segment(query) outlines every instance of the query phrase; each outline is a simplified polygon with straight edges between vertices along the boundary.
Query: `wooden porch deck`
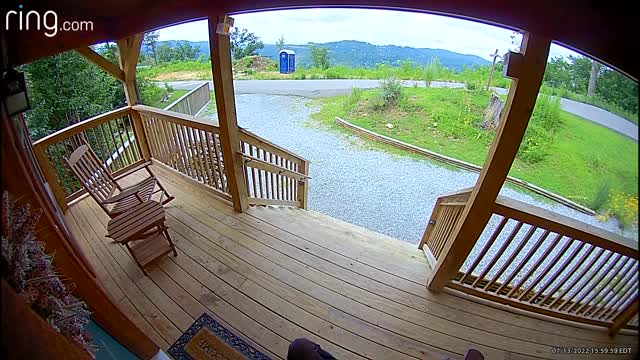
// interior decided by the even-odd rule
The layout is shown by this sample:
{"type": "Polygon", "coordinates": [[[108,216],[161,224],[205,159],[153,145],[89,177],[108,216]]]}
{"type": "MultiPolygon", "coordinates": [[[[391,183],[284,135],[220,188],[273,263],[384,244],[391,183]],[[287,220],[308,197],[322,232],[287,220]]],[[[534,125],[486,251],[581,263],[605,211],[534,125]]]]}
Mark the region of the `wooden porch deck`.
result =
{"type": "Polygon", "coordinates": [[[477,348],[489,359],[574,358],[581,356],[553,354],[552,347],[631,347],[637,352],[636,336],[619,335],[614,339],[609,338],[604,330],[596,331],[536,319],[493,308],[450,294],[433,294],[424,286],[430,269],[423,253],[417,247],[311,211],[291,208],[255,207],[242,214],[234,213],[229,203],[162,167],[154,166],[155,173],[176,199],[166,206],[167,224],[178,251],[178,257],[168,256],[149,268],[149,277],[143,276],[124,247],[114,244],[105,236],[108,217],[90,197],[73,204],[65,216],[67,224],[78,240],[106,290],[137,325],[165,350],[203,313],[209,313],[229,329],[275,359],[286,357],[288,345],[294,338],[305,337],[320,344],[340,359],[424,359],[461,358],[467,348],[477,348]]]}

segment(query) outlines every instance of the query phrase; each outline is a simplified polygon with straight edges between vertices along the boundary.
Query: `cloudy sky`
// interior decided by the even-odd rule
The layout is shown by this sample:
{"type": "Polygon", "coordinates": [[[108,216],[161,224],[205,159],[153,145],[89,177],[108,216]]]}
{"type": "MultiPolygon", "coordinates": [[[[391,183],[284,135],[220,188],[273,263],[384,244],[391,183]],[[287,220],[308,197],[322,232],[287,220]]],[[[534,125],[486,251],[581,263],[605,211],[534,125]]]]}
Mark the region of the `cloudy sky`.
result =
{"type": "MultiPolygon", "coordinates": [[[[511,36],[515,33],[511,30],[455,18],[427,14],[382,10],[348,9],[301,9],[233,15],[236,27],[245,28],[259,36],[264,42],[274,44],[282,35],[287,44],[305,44],[309,42],[321,43],[344,40],[357,40],[379,45],[395,45],[422,48],[438,48],[466,54],[472,54],[490,60],[489,54],[498,49],[501,55],[513,47],[511,36]]],[[[205,20],[160,29],[160,40],[180,40],[203,41],[208,40],[207,24],[205,20]]],[[[550,56],[567,56],[575,52],[553,44],[550,56]]]]}

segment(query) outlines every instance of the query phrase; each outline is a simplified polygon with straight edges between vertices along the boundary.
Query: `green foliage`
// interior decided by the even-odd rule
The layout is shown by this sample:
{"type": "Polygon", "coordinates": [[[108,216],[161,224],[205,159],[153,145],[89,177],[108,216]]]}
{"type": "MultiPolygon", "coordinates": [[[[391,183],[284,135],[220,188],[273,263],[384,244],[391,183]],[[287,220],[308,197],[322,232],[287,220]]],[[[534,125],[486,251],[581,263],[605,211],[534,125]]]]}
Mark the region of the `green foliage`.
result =
{"type": "Polygon", "coordinates": [[[431,82],[439,78],[444,69],[440,62],[438,58],[432,58],[431,62],[426,65],[424,69],[424,74],[423,76],[427,86],[430,86],[431,82]]]}
{"type": "Polygon", "coordinates": [[[249,32],[245,29],[234,28],[230,35],[231,39],[231,49],[232,55],[234,59],[241,59],[248,56],[253,56],[258,55],[257,50],[264,48],[263,42],[253,33],[249,32]]]}
{"type": "Polygon", "coordinates": [[[556,57],[550,60],[547,64],[544,77],[544,84],[561,91],[560,95],[567,98],[600,107],[625,118],[638,124],[638,84],[620,73],[604,66],[600,67],[596,81],[596,95],[591,97],[586,96],[592,61],[585,57],[576,57],[570,56],[568,61],[561,57],[556,57]]]}
{"type": "Polygon", "coordinates": [[[180,61],[184,61],[195,60],[198,56],[198,48],[192,45],[187,41],[177,41],[174,47],[166,43],[164,43],[158,46],[156,50],[157,54],[157,61],[160,63],[166,63],[180,61]]]}
{"type": "Polygon", "coordinates": [[[318,68],[326,71],[329,67],[328,50],[326,47],[319,47],[315,45],[311,45],[310,50],[312,61],[313,67],[318,68]]]}
{"type": "Polygon", "coordinates": [[[71,51],[38,60],[23,66],[28,82],[29,95],[32,106],[32,110],[26,113],[26,119],[32,139],[38,139],[81,120],[111,110],[124,104],[124,93],[122,85],[116,80],[83,58],[75,52],[71,51]]]}
{"type": "Polygon", "coordinates": [[[560,99],[557,97],[552,97],[545,94],[539,95],[522,142],[519,149],[517,156],[525,162],[533,164],[541,161],[548,155],[550,146],[553,141],[559,126],[561,126],[560,113],[560,99]]]}
{"type": "Polygon", "coordinates": [[[590,204],[590,208],[597,212],[599,212],[603,210],[609,198],[611,189],[611,180],[605,177],[600,180],[597,190],[590,204]]]}
{"type": "Polygon", "coordinates": [[[404,97],[404,89],[402,81],[394,77],[390,77],[380,81],[379,87],[380,91],[380,97],[384,106],[394,106],[398,104],[404,97]]]}

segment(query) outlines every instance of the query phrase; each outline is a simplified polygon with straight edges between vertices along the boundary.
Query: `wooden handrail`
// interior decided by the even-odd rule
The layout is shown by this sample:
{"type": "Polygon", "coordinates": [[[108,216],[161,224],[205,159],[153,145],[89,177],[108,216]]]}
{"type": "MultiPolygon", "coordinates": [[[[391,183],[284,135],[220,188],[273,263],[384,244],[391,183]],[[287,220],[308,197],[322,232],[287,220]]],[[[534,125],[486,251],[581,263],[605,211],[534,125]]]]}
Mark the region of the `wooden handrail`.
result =
{"type": "Polygon", "coordinates": [[[186,93],[176,100],[165,107],[164,106],[164,110],[167,110],[181,113],[189,115],[195,115],[199,112],[209,103],[210,99],[209,82],[207,81],[186,93]],[[206,94],[203,100],[207,101],[201,101],[196,105],[192,99],[200,94],[198,93],[206,94]],[[186,103],[187,112],[181,111],[181,105],[186,103]],[[206,86],[206,91],[202,89],[206,86]]]}
{"type": "Polygon", "coordinates": [[[126,106],[92,117],[67,127],[45,137],[34,142],[32,146],[46,146],[68,137],[79,133],[85,130],[95,127],[95,126],[109,121],[123,116],[128,114],[132,107],[126,106]]]}
{"type": "Polygon", "coordinates": [[[240,137],[241,141],[255,145],[261,148],[264,148],[274,154],[290,160],[297,163],[308,162],[308,160],[277,145],[247,130],[243,128],[240,128],[240,137]]]}
{"type": "Polygon", "coordinates": [[[144,105],[134,105],[132,109],[142,114],[152,115],[158,118],[174,123],[194,128],[205,131],[209,131],[213,133],[219,134],[220,130],[218,126],[197,117],[168,110],[160,109],[144,105]]]}
{"type": "Polygon", "coordinates": [[[633,258],[638,259],[638,244],[626,238],[598,227],[593,226],[557,213],[499,195],[495,203],[494,212],[500,215],[519,220],[526,223],[535,225],[541,228],[570,237],[574,239],[578,239],[596,246],[633,258]]]}
{"type": "Polygon", "coordinates": [[[310,178],[305,174],[282,167],[262,160],[253,156],[247,155],[239,152],[240,156],[244,159],[244,164],[254,168],[263,170],[294,178],[301,180],[310,178]]]}

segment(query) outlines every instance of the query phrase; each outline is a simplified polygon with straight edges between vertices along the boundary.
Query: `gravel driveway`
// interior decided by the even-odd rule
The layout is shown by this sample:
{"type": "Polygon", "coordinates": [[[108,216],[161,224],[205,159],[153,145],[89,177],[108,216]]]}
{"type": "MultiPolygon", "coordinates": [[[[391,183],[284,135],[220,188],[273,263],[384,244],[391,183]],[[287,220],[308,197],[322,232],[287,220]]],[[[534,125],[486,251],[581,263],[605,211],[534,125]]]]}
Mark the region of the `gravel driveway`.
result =
{"type": "MultiPolygon", "coordinates": [[[[442,194],[473,186],[479,174],[447,168],[431,161],[399,156],[368,148],[360,138],[329,130],[309,118],[316,109],[308,106],[308,100],[301,97],[269,95],[236,95],[238,119],[241,126],[305,158],[310,160],[309,208],[333,217],[415,244],[419,242],[437,197],[442,194]]],[[[603,224],[592,217],[558,204],[543,203],[527,195],[508,188],[503,188],[500,194],[554,211],[614,232],[619,232],[615,219],[603,224]]]]}

